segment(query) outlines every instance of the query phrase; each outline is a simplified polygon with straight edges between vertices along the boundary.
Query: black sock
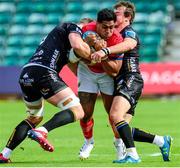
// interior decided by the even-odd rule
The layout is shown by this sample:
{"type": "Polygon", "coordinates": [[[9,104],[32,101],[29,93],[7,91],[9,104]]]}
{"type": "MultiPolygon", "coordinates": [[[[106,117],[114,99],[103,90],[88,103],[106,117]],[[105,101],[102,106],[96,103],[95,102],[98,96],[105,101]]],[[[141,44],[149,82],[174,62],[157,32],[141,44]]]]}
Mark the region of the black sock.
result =
{"type": "Polygon", "coordinates": [[[43,125],[48,131],[48,132],[56,128],[67,124],[70,123],[74,122],[74,116],[73,112],[69,109],[65,109],[67,110],[64,110],[55,114],[50,120],[43,125]]]}
{"type": "Polygon", "coordinates": [[[134,141],[143,142],[153,143],[153,141],[155,137],[155,135],[148,133],[137,128],[132,128],[132,133],[134,141]]]}
{"type": "Polygon", "coordinates": [[[26,138],[27,134],[27,133],[30,129],[34,128],[34,125],[28,121],[26,120],[23,121],[18,125],[17,126],[14,130],[9,139],[7,143],[6,147],[11,149],[12,150],[13,150],[26,138]]]}
{"type": "Polygon", "coordinates": [[[128,123],[124,121],[122,121],[120,122],[115,125],[118,132],[124,143],[127,149],[128,148],[135,147],[134,142],[131,131],[130,127],[128,123]]]}

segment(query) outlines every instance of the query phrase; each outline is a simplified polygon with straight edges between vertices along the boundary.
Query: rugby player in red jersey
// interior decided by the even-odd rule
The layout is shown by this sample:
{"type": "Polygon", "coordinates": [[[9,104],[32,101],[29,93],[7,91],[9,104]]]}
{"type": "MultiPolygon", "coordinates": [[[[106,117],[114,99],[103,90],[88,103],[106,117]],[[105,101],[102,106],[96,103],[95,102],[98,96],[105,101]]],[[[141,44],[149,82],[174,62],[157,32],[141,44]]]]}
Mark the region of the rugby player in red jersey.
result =
{"type": "MultiPolygon", "coordinates": [[[[93,148],[94,144],[93,131],[93,127],[94,123],[93,118],[94,107],[98,94],[101,93],[102,99],[107,113],[109,113],[113,97],[114,85],[113,77],[117,75],[121,67],[123,55],[122,52],[118,54],[109,54],[107,58],[106,56],[101,63],[97,63],[89,65],[84,63],[83,61],[80,61],[78,65],[78,71],[77,73],[79,86],[78,89],[78,93],[80,100],[82,106],[85,113],[84,118],[80,120],[80,124],[84,135],[85,141],[79,152],[79,159],[85,159],[89,157],[90,153],[93,148]]],[[[123,40],[119,32],[115,30],[116,15],[112,10],[108,9],[104,9],[99,11],[97,15],[97,21],[89,23],[82,28],[84,40],[92,32],[96,32],[103,39],[107,42],[107,45],[104,45],[103,48],[111,46],[122,42],[123,40]]],[[[108,49],[104,51],[108,54],[108,49]]],[[[96,40],[94,43],[96,46],[96,40]]]]}

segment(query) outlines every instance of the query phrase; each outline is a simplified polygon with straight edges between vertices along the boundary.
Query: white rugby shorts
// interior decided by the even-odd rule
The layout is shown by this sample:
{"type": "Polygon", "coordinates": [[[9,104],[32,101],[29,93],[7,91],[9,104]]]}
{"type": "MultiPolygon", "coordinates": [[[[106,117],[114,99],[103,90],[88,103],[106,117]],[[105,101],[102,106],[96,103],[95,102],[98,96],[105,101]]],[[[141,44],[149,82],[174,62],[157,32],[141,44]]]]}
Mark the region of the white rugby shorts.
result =
{"type": "Polygon", "coordinates": [[[78,65],[78,74],[77,72],[78,79],[78,92],[96,93],[102,92],[103,93],[109,95],[113,95],[114,89],[114,82],[113,78],[108,75],[105,73],[96,73],[90,70],[87,65],[80,61],[78,65]]]}

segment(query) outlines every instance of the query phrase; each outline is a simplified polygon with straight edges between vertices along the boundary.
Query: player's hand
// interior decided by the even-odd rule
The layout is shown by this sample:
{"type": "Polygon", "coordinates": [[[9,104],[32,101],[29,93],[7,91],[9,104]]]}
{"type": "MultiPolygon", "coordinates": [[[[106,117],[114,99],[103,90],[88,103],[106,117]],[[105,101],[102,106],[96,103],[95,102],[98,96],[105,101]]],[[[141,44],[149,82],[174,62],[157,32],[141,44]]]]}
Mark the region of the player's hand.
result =
{"type": "Polygon", "coordinates": [[[98,39],[95,41],[94,48],[97,52],[98,51],[102,49],[103,48],[107,47],[107,42],[103,39],[98,39]]]}
{"type": "Polygon", "coordinates": [[[91,47],[95,47],[94,46],[98,37],[96,33],[90,32],[88,32],[86,36],[83,38],[86,43],[91,47]]]}
{"type": "Polygon", "coordinates": [[[103,51],[102,50],[98,50],[100,51],[97,51],[91,54],[91,57],[92,61],[99,63],[103,60],[107,59],[107,57],[103,51]]]}
{"type": "Polygon", "coordinates": [[[91,66],[95,65],[96,63],[97,62],[91,61],[83,58],[80,60],[86,64],[86,65],[91,66]]]}

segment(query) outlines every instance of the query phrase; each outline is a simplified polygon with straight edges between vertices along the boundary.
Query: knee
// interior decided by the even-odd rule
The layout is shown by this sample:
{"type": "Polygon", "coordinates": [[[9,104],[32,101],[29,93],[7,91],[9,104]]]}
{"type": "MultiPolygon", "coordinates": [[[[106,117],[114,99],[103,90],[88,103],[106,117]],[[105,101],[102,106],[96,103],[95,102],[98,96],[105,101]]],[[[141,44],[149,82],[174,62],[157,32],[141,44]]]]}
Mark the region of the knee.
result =
{"type": "Polygon", "coordinates": [[[36,126],[43,120],[44,110],[42,109],[44,109],[42,105],[40,108],[35,108],[33,107],[29,108],[31,107],[27,107],[27,111],[26,111],[28,114],[27,120],[29,121],[36,126]]]}
{"type": "Polygon", "coordinates": [[[110,116],[110,120],[111,120],[113,124],[116,124],[124,120],[124,117],[120,115],[117,113],[110,113],[109,118],[110,116]]]}
{"type": "Polygon", "coordinates": [[[28,116],[27,119],[29,121],[33,124],[35,125],[33,126],[37,126],[43,119],[43,116],[38,117],[40,116],[28,116]]]}
{"type": "Polygon", "coordinates": [[[74,119],[77,120],[82,119],[84,116],[84,111],[80,103],[80,101],[78,97],[76,95],[72,94],[72,95],[65,97],[64,99],[57,103],[57,107],[59,107],[63,110],[69,109],[73,112],[74,116],[74,119]]]}
{"type": "Polygon", "coordinates": [[[72,107],[69,109],[73,112],[74,116],[74,120],[77,121],[75,120],[79,120],[83,118],[84,118],[85,114],[84,115],[84,111],[81,105],[79,105],[77,106],[72,107]]]}

